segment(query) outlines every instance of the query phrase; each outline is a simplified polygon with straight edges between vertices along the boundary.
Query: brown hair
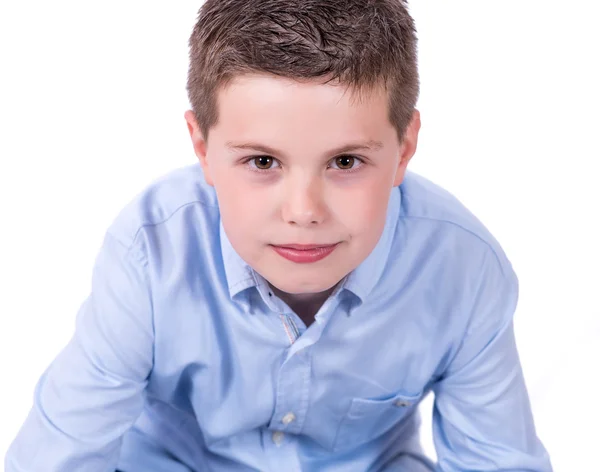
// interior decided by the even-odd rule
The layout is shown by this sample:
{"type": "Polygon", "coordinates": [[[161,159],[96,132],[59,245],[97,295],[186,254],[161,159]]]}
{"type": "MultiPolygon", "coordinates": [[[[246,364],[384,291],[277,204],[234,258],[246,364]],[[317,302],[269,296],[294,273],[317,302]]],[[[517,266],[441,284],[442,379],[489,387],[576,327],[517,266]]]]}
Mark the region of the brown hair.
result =
{"type": "Polygon", "coordinates": [[[189,99],[204,138],[208,140],[208,132],[218,121],[217,92],[236,76],[244,74],[263,73],[294,79],[300,81],[321,78],[327,79],[323,83],[334,81],[351,89],[354,93],[367,92],[381,84],[386,88],[389,98],[389,118],[401,140],[410,122],[419,94],[416,29],[405,0],[206,0],[200,9],[197,22],[189,39],[190,55],[187,89],[189,99]]]}

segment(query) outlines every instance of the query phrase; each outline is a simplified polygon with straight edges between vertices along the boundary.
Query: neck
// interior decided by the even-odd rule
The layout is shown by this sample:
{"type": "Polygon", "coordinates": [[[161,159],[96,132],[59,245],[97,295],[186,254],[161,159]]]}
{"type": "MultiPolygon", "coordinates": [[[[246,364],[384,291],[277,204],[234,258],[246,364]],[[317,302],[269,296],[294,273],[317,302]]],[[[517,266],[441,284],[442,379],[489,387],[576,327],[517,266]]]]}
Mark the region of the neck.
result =
{"type": "Polygon", "coordinates": [[[335,288],[335,286],[323,292],[311,293],[291,294],[280,290],[273,286],[271,286],[275,294],[287,304],[302,320],[308,326],[313,322],[316,314],[335,288]]]}

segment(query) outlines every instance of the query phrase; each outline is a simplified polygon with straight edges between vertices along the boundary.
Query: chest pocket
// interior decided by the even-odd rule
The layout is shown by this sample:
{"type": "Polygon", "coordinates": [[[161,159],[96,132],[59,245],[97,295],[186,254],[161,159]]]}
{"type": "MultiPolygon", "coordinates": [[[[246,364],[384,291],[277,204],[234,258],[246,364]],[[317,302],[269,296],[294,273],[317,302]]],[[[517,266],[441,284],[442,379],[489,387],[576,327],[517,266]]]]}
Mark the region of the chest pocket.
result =
{"type": "Polygon", "coordinates": [[[354,398],[347,413],[341,423],[334,444],[334,450],[338,451],[355,448],[372,440],[383,434],[399,423],[412,412],[422,397],[422,393],[411,395],[402,393],[382,399],[374,399],[354,398]]]}

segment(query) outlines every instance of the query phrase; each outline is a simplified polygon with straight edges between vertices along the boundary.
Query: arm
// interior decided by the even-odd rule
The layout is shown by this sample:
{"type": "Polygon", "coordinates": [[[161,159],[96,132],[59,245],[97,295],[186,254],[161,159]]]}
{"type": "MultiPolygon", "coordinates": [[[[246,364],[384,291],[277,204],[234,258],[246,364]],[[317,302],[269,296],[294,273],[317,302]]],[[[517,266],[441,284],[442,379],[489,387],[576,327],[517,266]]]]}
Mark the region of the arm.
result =
{"type": "Polygon", "coordinates": [[[518,301],[518,280],[507,260],[502,266],[493,254],[488,254],[482,268],[481,281],[473,309],[471,322],[461,345],[441,380],[434,385],[435,400],[433,416],[434,439],[439,463],[437,472],[479,471],[528,472],[551,472],[552,468],[548,455],[536,434],[529,401],[514,337],[513,316],[518,301]]]}
{"type": "Polygon", "coordinates": [[[141,413],[143,405],[143,392],[152,367],[153,351],[152,307],[143,253],[135,246],[128,248],[115,238],[111,233],[107,233],[95,263],[92,280],[92,292],[82,305],[78,314],[74,336],[42,375],[35,388],[33,407],[7,453],[5,461],[5,472],[103,472],[114,471],[119,457],[121,438],[141,413]]]}

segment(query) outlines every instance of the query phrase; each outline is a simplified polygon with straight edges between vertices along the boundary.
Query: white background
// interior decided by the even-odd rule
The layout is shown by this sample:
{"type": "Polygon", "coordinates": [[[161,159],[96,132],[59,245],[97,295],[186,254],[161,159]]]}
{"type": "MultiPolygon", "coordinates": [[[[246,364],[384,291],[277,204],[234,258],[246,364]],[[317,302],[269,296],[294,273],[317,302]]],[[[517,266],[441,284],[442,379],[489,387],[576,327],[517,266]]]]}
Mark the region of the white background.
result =
{"type": "MultiPolygon", "coordinates": [[[[412,1],[412,9],[419,31],[422,93],[419,105],[423,123],[420,146],[409,167],[453,192],[483,221],[504,247],[520,278],[521,296],[515,319],[518,342],[539,434],[549,450],[557,472],[596,470],[600,417],[598,382],[600,351],[600,236],[599,131],[600,37],[595,3],[587,0],[553,1],[412,1]]],[[[124,205],[155,178],[175,168],[195,161],[182,114],[188,106],[185,90],[188,39],[200,1],[157,2],[136,0],[96,2],[12,0],[0,3],[0,373],[0,453],[2,457],[31,406],[34,386],[40,374],[72,335],[77,310],[90,289],[92,265],[106,228],[124,205]]],[[[433,455],[430,426],[432,398],[425,401],[423,436],[426,447],[433,455]]]]}

